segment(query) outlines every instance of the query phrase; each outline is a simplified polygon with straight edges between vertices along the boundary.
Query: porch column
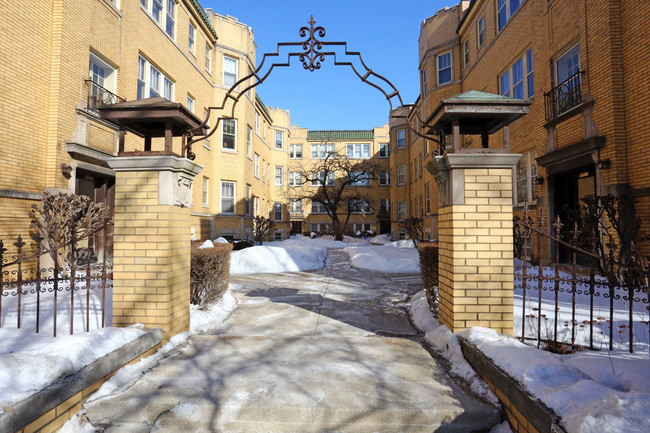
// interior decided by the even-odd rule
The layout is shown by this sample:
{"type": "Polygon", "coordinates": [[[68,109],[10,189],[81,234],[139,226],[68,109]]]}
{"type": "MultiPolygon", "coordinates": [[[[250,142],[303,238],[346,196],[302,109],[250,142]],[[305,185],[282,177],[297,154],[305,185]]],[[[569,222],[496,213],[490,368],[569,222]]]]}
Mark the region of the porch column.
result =
{"type": "Polygon", "coordinates": [[[188,159],[172,156],[111,157],[107,162],[116,173],[114,232],[113,307],[113,326],[126,326],[136,323],[142,323],[149,327],[162,327],[163,340],[167,341],[175,334],[189,330],[190,230],[191,190],[194,177],[204,168],[188,159]]]}
{"type": "Polygon", "coordinates": [[[500,333],[513,334],[513,247],[512,170],[522,155],[516,154],[484,154],[454,153],[437,158],[426,167],[434,175],[439,188],[439,320],[454,332],[474,326],[490,327],[500,333]]]}

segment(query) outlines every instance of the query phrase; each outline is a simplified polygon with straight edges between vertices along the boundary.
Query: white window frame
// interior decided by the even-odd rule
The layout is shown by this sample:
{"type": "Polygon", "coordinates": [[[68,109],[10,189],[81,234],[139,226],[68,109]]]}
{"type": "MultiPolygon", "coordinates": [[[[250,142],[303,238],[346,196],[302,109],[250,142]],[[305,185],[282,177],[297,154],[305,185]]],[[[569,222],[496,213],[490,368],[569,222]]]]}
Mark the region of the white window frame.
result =
{"type": "Polygon", "coordinates": [[[283,149],[284,141],[284,135],[283,131],[277,130],[275,132],[275,149],[283,149]]]}
{"type": "Polygon", "coordinates": [[[397,168],[397,185],[406,185],[406,165],[398,165],[397,168]]]}
{"type": "Polygon", "coordinates": [[[537,178],[537,174],[536,151],[531,151],[523,154],[523,156],[513,170],[513,206],[522,206],[527,203],[531,204],[535,204],[537,200],[535,193],[536,182],[537,178]],[[524,195],[523,200],[520,200],[520,195],[524,195]]]}
{"type": "Polygon", "coordinates": [[[431,211],[430,202],[431,204],[430,195],[430,184],[427,182],[425,185],[425,211],[427,215],[430,215],[431,211]]]}
{"type": "Polygon", "coordinates": [[[382,186],[390,186],[390,171],[380,171],[379,174],[379,185],[382,186]]]}
{"type": "Polygon", "coordinates": [[[486,38],[485,27],[485,15],[481,16],[477,22],[477,35],[478,51],[482,48],[485,43],[486,38]]]}
{"type": "Polygon", "coordinates": [[[211,76],[212,74],[211,66],[212,64],[211,60],[212,56],[212,47],[208,44],[206,42],[205,49],[205,69],[211,76]]]}
{"type": "MultiPolygon", "coordinates": [[[[140,3],[141,7],[147,14],[161,29],[164,33],[174,40],[176,24],[176,11],[177,7],[175,0],[141,0],[140,3]],[[158,8],[158,14],[154,14],[154,7],[158,8]],[[171,34],[168,32],[170,23],[171,23],[171,34]]],[[[117,5],[116,1],[111,1],[114,3],[117,5]]]]}
{"type": "Polygon", "coordinates": [[[362,187],[370,186],[370,180],[371,178],[370,173],[366,172],[356,171],[350,173],[351,177],[358,178],[355,180],[350,182],[349,186],[362,187]]]}
{"type": "Polygon", "coordinates": [[[237,123],[236,119],[222,119],[222,151],[231,152],[237,152],[237,123]],[[232,137],[232,148],[227,146],[226,145],[226,137],[232,137]],[[227,132],[226,130],[227,126],[232,124],[232,134],[229,127],[227,132]]]}
{"type": "Polygon", "coordinates": [[[311,201],[311,213],[316,214],[326,214],[327,212],[323,203],[315,201],[311,201]]]}
{"type": "Polygon", "coordinates": [[[248,158],[252,158],[252,128],[248,125],[247,124],[247,128],[246,145],[247,145],[246,150],[246,154],[248,158]]]}
{"type": "Polygon", "coordinates": [[[278,231],[275,231],[273,235],[274,235],[274,241],[279,241],[283,240],[283,232],[280,230],[276,230],[278,231]]]}
{"type": "Polygon", "coordinates": [[[175,32],[176,10],[176,4],[174,0],[166,0],[165,11],[165,33],[174,41],[175,32]]]}
{"type": "Polygon", "coordinates": [[[350,143],[352,144],[347,144],[346,149],[346,155],[348,159],[370,159],[370,143],[350,143]]]}
{"type": "Polygon", "coordinates": [[[359,199],[352,199],[348,201],[348,211],[353,214],[367,214],[371,213],[371,207],[369,202],[365,200],[359,199]]]}
{"type": "Polygon", "coordinates": [[[221,190],[220,213],[223,214],[235,214],[236,210],[236,182],[228,181],[221,181],[221,190]],[[224,194],[224,187],[228,187],[229,185],[232,189],[232,196],[228,196],[224,194]],[[232,201],[231,206],[227,204],[224,207],[225,200],[232,201]],[[223,209],[227,207],[232,207],[232,211],[226,211],[223,209]]]}
{"type": "Polygon", "coordinates": [[[501,32],[503,29],[511,19],[515,12],[520,8],[522,4],[526,0],[503,0],[503,4],[501,4],[501,0],[496,0],[496,4],[495,6],[497,18],[496,20],[497,24],[497,33],[501,32]],[[502,18],[501,13],[502,10],[504,10],[504,22],[501,22],[502,18]],[[513,11],[513,3],[517,3],[516,4],[513,11]]]}
{"type": "Polygon", "coordinates": [[[281,202],[274,202],[273,208],[274,216],[274,221],[282,222],[283,221],[283,207],[281,202]],[[278,209],[279,211],[279,216],[280,218],[278,220],[278,209]]]}
{"type": "Polygon", "coordinates": [[[260,178],[259,173],[259,154],[255,153],[254,156],[254,178],[255,176],[258,180],[260,178]]]}
{"type": "Polygon", "coordinates": [[[311,144],[311,159],[325,159],[329,155],[335,153],[335,146],[332,142],[328,144],[311,144]]]}
{"type": "Polygon", "coordinates": [[[290,159],[302,159],[303,144],[291,144],[290,147],[290,159]]]}
{"type": "Polygon", "coordinates": [[[390,156],[390,143],[380,143],[379,146],[379,158],[389,158],[390,156]]]}
{"type": "Polygon", "coordinates": [[[289,186],[292,187],[298,187],[302,186],[302,173],[299,171],[291,171],[293,172],[289,172],[289,186]]]}
{"type": "Polygon", "coordinates": [[[202,182],[202,206],[207,208],[208,206],[209,208],[209,178],[205,177],[203,177],[202,182]]]}
{"type": "Polygon", "coordinates": [[[312,172],[311,178],[311,186],[316,187],[324,186],[329,187],[334,186],[335,179],[334,172],[327,172],[327,176],[325,176],[325,172],[312,172]]]}
{"type": "Polygon", "coordinates": [[[407,213],[407,211],[406,202],[398,202],[397,211],[397,217],[398,221],[402,221],[406,219],[407,213]]]}
{"type": "Polygon", "coordinates": [[[245,215],[250,215],[251,210],[250,205],[251,207],[251,186],[250,184],[246,184],[245,193],[245,215]]]}
{"type": "Polygon", "coordinates": [[[145,58],[141,55],[138,56],[138,98],[141,99],[157,96],[161,96],[171,101],[174,101],[174,83],[169,77],[154,66],[145,58]],[[142,88],[145,93],[145,95],[140,94],[140,86],[141,82],[143,86],[142,88]]]}
{"type": "Polygon", "coordinates": [[[188,110],[194,113],[195,101],[195,99],[191,96],[188,93],[187,98],[187,106],[188,110]]]}
{"type": "Polygon", "coordinates": [[[303,214],[302,207],[302,200],[298,199],[294,199],[290,200],[290,214],[299,215],[303,214]]]}
{"type": "Polygon", "coordinates": [[[397,146],[395,146],[399,149],[401,149],[405,148],[405,132],[407,131],[403,128],[397,130],[397,146]]]}
{"type": "Polygon", "coordinates": [[[463,69],[467,67],[469,64],[469,39],[468,39],[464,41],[463,46],[463,69]]]}
{"type": "Polygon", "coordinates": [[[504,71],[499,75],[499,91],[501,95],[517,99],[525,99],[527,95],[530,99],[534,94],[534,90],[533,73],[532,64],[529,70],[528,62],[532,57],[532,49],[528,49],[523,55],[519,57],[504,71]],[[519,63],[521,70],[519,80],[515,82],[515,73],[519,63]],[[515,94],[516,88],[521,89],[521,94],[519,98],[515,94]]]}
{"type": "Polygon", "coordinates": [[[188,30],[188,48],[191,54],[195,57],[196,57],[196,28],[192,22],[190,20],[188,30]]]}
{"type": "Polygon", "coordinates": [[[255,133],[259,136],[260,117],[258,112],[256,110],[255,115],[255,126],[254,124],[255,129],[255,133]]]}
{"type": "Polygon", "coordinates": [[[379,208],[378,212],[381,214],[390,214],[390,199],[388,198],[383,198],[379,200],[379,208]]]}
{"type": "Polygon", "coordinates": [[[224,87],[230,88],[237,82],[238,78],[238,59],[224,54],[223,59],[223,75],[222,79],[224,87]],[[234,71],[229,71],[227,65],[234,66],[234,71]]]}
{"type": "Polygon", "coordinates": [[[284,168],[281,166],[275,166],[275,185],[278,186],[282,186],[283,184],[284,168]]]}
{"type": "Polygon", "coordinates": [[[436,55],[436,67],[437,85],[440,86],[449,83],[453,82],[453,55],[451,50],[444,52],[436,55]],[[448,70],[449,70],[449,79],[445,81],[441,81],[441,72],[448,70]],[[447,57],[448,55],[449,60],[449,64],[441,68],[441,60],[447,57]]]}

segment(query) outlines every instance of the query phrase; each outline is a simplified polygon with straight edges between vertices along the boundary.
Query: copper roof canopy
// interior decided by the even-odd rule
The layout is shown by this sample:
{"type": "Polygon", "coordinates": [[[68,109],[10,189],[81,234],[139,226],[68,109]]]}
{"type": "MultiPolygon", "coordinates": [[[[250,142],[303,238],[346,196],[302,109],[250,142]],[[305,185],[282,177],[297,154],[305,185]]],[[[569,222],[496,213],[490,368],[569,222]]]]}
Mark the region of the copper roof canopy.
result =
{"type": "Polygon", "coordinates": [[[442,101],[427,121],[426,124],[430,126],[429,133],[440,133],[453,136],[453,152],[489,152],[489,135],[494,133],[503,128],[503,149],[509,149],[509,124],[528,113],[531,101],[516,99],[489,93],[477,91],[468,91],[442,101]],[[462,149],[460,143],[460,134],[475,135],[482,135],[482,149],[462,149]]]}
{"type": "MultiPolygon", "coordinates": [[[[119,126],[119,137],[118,156],[133,156],[145,154],[179,155],[172,150],[173,136],[183,136],[182,156],[190,157],[191,150],[187,149],[185,133],[190,130],[195,130],[203,125],[203,120],[200,119],[180,103],[174,103],[163,97],[150,98],[107,105],[99,108],[101,118],[113,122],[119,126]],[[139,136],[144,138],[144,151],[124,152],[124,138],[127,130],[139,136]],[[151,138],[165,137],[165,149],[161,152],[151,152],[151,138]]],[[[202,134],[207,133],[207,127],[202,127],[202,134]]]]}

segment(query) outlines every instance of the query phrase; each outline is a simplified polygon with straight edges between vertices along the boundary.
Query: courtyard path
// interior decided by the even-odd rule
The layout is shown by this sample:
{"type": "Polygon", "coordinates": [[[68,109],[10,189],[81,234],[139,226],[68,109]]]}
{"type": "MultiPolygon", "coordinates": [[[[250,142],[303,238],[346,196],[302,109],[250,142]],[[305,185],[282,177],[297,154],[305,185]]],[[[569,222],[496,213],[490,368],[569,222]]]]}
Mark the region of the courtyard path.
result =
{"type": "Polygon", "coordinates": [[[419,289],[419,277],[415,275],[388,275],[351,268],[346,254],[341,250],[329,250],[327,266],[320,271],[280,274],[232,276],[239,307],[226,322],[227,328],[221,335],[196,335],[191,338],[188,345],[175,352],[124,392],[99,399],[85,406],[87,420],[105,432],[382,432],[460,432],[485,431],[498,422],[498,410],[469,396],[442,371],[438,364],[420,344],[418,334],[410,324],[404,308],[409,296],[419,289]]]}

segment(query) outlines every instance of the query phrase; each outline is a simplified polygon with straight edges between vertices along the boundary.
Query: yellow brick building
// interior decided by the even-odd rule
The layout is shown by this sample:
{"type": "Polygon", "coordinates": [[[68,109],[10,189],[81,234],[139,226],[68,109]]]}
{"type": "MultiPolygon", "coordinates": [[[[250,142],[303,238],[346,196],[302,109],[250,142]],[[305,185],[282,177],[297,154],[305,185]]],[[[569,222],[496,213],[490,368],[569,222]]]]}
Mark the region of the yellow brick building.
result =
{"type": "MultiPolygon", "coordinates": [[[[509,127],[511,151],[523,155],[513,175],[513,203],[515,212],[521,211],[526,203],[534,212],[539,207],[548,215],[566,216],[565,207],[588,195],[629,192],[636,198],[636,217],[642,220],[642,237],[650,234],[650,177],[648,170],[650,128],[645,111],[649,105],[648,89],[650,83],[642,74],[650,62],[650,52],[647,48],[649,32],[645,24],[650,10],[649,2],[588,0],[579,2],[568,0],[472,0],[441,10],[422,22],[419,43],[421,93],[409,115],[413,124],[419,127],[430,118],[442,100],[471,89],[532,101],[529,113],[509,127]]],[[[392,187],[391,197],[402,197],[403,213],[393,208],[393,222],[407,215],[424,216],[425,228],[435,237],[437,220],[435,180],[427,171],[421,169],[420,160],[426,165],[438,145],[421,139],[409,129],[402,118],[395,116],[391,121],[392,169],[405,171],[405,176],[392,187]]],[[[481,147],[481,136],[464,136],[463,147],[481,147]]],[[[490,142],[496,144],[503,142],[500,131],[490,142]]],[[[649,252],[647,243],[642,247],[645,254],[649,252]]]]}

